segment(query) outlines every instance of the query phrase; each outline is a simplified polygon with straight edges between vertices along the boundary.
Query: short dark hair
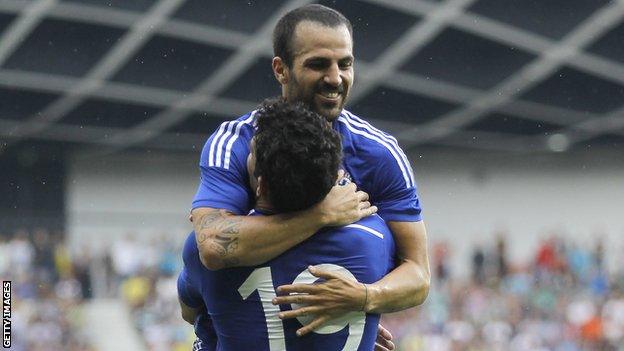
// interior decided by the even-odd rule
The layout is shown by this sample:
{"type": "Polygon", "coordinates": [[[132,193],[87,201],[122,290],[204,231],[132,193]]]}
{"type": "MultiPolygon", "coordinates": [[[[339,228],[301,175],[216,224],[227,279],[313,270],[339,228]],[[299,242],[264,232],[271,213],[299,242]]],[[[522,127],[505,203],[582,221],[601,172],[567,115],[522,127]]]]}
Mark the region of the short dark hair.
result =
{"type": "Polygon", "coordinates": [[[301,102],[290,103],[281,98],[265,100],[256,113],[257,129],[255,135],[255,176],[262,176],[266,186],[268,199],[276,212],[281,213],[302,210],[320,202],[327,194],[335,183],[342,156],[341,140],[339,135],[330,125],[325,118],[310,110],[301,102]]]}
{"type": "Polygon", "coordinates": [[[338,11],[322,5],[316,4],[310,4],[293,10],[287,13],[279,20],[274,29],[273,34],[273,45],[274,55],[280,57],[285,62],[288,67],[292,67],[292,63],[294,58],[292,43],[296,27],[301,21],[310,21],[319,23],[329,27],[336,27],[342,25],[346,26],[352,37],[352,26],[350,21],[338,11]]]}

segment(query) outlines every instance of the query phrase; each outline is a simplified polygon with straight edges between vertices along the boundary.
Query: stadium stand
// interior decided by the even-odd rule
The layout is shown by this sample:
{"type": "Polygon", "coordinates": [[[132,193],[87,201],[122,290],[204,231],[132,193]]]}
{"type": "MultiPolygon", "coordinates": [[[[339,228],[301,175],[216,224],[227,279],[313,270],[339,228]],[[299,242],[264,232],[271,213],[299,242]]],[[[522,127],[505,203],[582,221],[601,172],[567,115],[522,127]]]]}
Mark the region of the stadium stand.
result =
{"type": "MultiPolygon", "coordinates": [[[[470,264],[472,273],[470,277],[455,276],[447,266],[453,251],[443,242],[434,242],[432,251],[435,280],[427,303],[419,308],[383,316],[383,324],[393,333],[399,350],[413,351],[496,350],[524,351],[539,350],[570,351],[593,350],[624,351],[624,270],[609,272],[604,268],[603,247],[599,240],[594,247],[580,246],[569,240],[553,237],[544,240],[522,266],[507,263],[505,238],[500,238],[489,247],[474,246],[470,264]]],[[[117,348],[122,341],[131,346],[133,337],[138,344],[127,349],[166,350],[190,350],[194,335],[191,326],[182,321],[179,313],[175,285],[176,274],[181,266],[180,243],[154,239],[146,245],[134,240],[131,235],[111,246],[103,257],[90,259],[88,251],[69,252],[61,239],[41,229],[32,232],[18,231],[9,237],[0,235],[0,274],[13,278],[15,295],[15,333],[14,350],[51,350],[94,351],[99,337],[92,326],[97,325],[96,318],[119,320],[119,316],[131,315],[130,324],[135,332],[117,333],[117,348]],[[91,274],[102,267],[104,274],[91,274]]]]}

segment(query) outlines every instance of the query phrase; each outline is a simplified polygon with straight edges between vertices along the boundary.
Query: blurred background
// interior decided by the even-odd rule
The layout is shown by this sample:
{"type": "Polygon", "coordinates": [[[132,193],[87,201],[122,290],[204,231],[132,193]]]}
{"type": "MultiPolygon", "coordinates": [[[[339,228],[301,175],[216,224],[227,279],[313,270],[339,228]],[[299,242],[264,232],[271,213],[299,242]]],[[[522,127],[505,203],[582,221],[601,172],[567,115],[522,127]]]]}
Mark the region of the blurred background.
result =
{"type": "MultiPolygon", "coordinates": [[[[319,2],[342,11],[354,24],[356,80],[347,108],[396,137],[414,166],[429,236],[434,285],[426,304],[418,308],[384,317],[384,324],[393,332],[399,350],[624,350],[624,25],[624,0],[340,0],[319,2]]],[[[179,316],[174,279],[181,268],[180,247],[191,226],[186,217],[199,180],[198,159],[204,141],[221,122],[249,112],[264,98],[281,93],[270,69],[272,27],[284,12],[312,1],[92,0],[0,0],[0,277],[13,281],[13,350],[190,350],[194,332],[179,316]]]]}

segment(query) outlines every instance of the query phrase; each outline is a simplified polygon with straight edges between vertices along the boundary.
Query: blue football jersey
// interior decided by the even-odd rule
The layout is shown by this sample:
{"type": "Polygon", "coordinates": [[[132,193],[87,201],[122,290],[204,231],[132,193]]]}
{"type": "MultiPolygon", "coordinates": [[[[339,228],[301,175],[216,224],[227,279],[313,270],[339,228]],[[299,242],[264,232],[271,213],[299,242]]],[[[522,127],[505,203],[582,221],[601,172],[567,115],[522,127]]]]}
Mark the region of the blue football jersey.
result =
{"type": "MultiPolygon", "coordinates": [[[[333,123],[333,128],[339,132],[342,138],[343,156],[343,168],[360,189],[368,193],[372,203],[378,207],[378,213],[385,221],[421,221],[421,208],[417,194],[417,187],[409,161],[399,146],[397,140],[389,134],[377,129],[348,111],[344,110],[333,123]]],[[[191,208],[208,207],[225,209],[240,215],[247,214],[253,205],[253,194],[249,188],[246,161],[250,151],[249,143],[254,133],[255,111],[234,120],[223,123],[207,141],[203,149],[200,160],[201,180],[191,208]]]]}
{"type": "MultiPolygon", "coordinates": [[[[305,318],[285,320],[279,320],[280,306],[274,306],[271,301],[276,295],[276,288],[282,285],[297,283],[314,283],[317,279],[308,272],[307,267],[313,265],[323,269],[334,271],[364,283],[373,283],[381,278],[394,267],[394,242],[390,231],[380,216],[374,215],[347,226],[321,230],[310,238],[274,259],[260,266],[234,268],[212,271],[205,268],[200,261],[194,233],[189,234],[183,250],[184,267],[181,275],[184,284],[179,284],[179,295],[182,301],[195,308],[204,303],[210,317],[211,326],[216,334],[216,350],[301,351],[324,350],[373,350],[380,316],[361,312],[351,312],[333,321],[314,332],[302,337],[296,337],[296,330],[311,320],[305,318]]],[[[281,306],[282,310],[288,310],[291,306],[281,306]]]]}

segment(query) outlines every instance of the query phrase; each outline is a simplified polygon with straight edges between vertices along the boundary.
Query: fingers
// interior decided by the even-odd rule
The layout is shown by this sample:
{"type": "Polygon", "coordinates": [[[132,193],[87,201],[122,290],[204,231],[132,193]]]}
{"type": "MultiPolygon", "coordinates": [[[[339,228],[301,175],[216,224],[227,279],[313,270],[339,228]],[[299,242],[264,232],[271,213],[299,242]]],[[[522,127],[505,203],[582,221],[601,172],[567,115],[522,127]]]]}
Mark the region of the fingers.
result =
{"type": "Polygon", "coordinates": [[[309,294],[318,292],[319,287],[312,284],[291,284],[289,285],[282,285],[277,288],[277,293],[282,294],[309,294]]]}
{"type": "Polygon", "coordinates": [[[317,296],[306,294],[292,294],[285,296],[278,296],[272,299],[272,303],[275,305],[290,304],[308,305],[319,301],[319,298],[317,296]]]}
{"type": "Polygon", "coordinates": [[[394,344],[391,342],[390,341],[391,347],[392,348],[389,348],[384,345],[377,343],[376,342],[374,350],[377,351],[393,351],[394,349],[394,344]]]}
{"type": "Polygon", "coordinates": [[[395,349],[395,347],[394,343],[390,340],[383,338],[379,333],[376,340],[375,350],[386,350],[390,351],[395,349]]]}
{"type": "MultiPolygon", "coordinates": [[[[365,192],[360,190],[356,192],[356,195],[359,201],[362,202],[367,201],[369,199],[369,195],[365,192]]],[[[354,185],[355,187],[355,184],[354,185]]]]}
{"type": "Polygon", "coordinates": [[[393,342],[391,341],[393,337],[389,330],[388,330],[380,324],[378,326],[378,331],[376,340],[375,351],[390,351],[394,350],[395,346],[393,342]]]}
{"type": "Polygon", "coordinates": [[[278,316],[281,319],[288,319],[315,314],[316,314],[322,310],[323,308],[312,306],[308,306],[310,307],[304,307],[294,310],[284,311],[279,313],[278,316]]]}
{"type": "Polygon", "coordinates": [[[320,269],[314,266],[308,266],[308,271],[314,276],[318,278],[322,278],[326,280],[333,279],[339,279],[344,277],[340,274],[336,272],[329,271],[320,269]]]}
{"type": "Polygon", "coordinates": [[[363,210],[361,211],[363,212],[362,217],[366,217],[374,214],[377,213],[378,210],[377,206],[370,206],[370,207],[363,210]]]}
{"type": "Polygon", "coordinates": [[[380,324],[378,326],[378,337],[380,337],[387,340],[392,340],[393,338],[393,337],[389,330],[388,330],[380,324]]]}
{"type": "Polygon", "coordinates": [[[359,203],[358,208],[360,211],[366,209],[370,207],[371,205],[369,201],[364,201],[359,203]]]}
{"type": "Polygon", "coordinates": [[[330,319],[329,318],[328,316],[319,316],[307,325],[297,330],[297,336],[301,337],[317,329],[323,324],[330,319]]]}

